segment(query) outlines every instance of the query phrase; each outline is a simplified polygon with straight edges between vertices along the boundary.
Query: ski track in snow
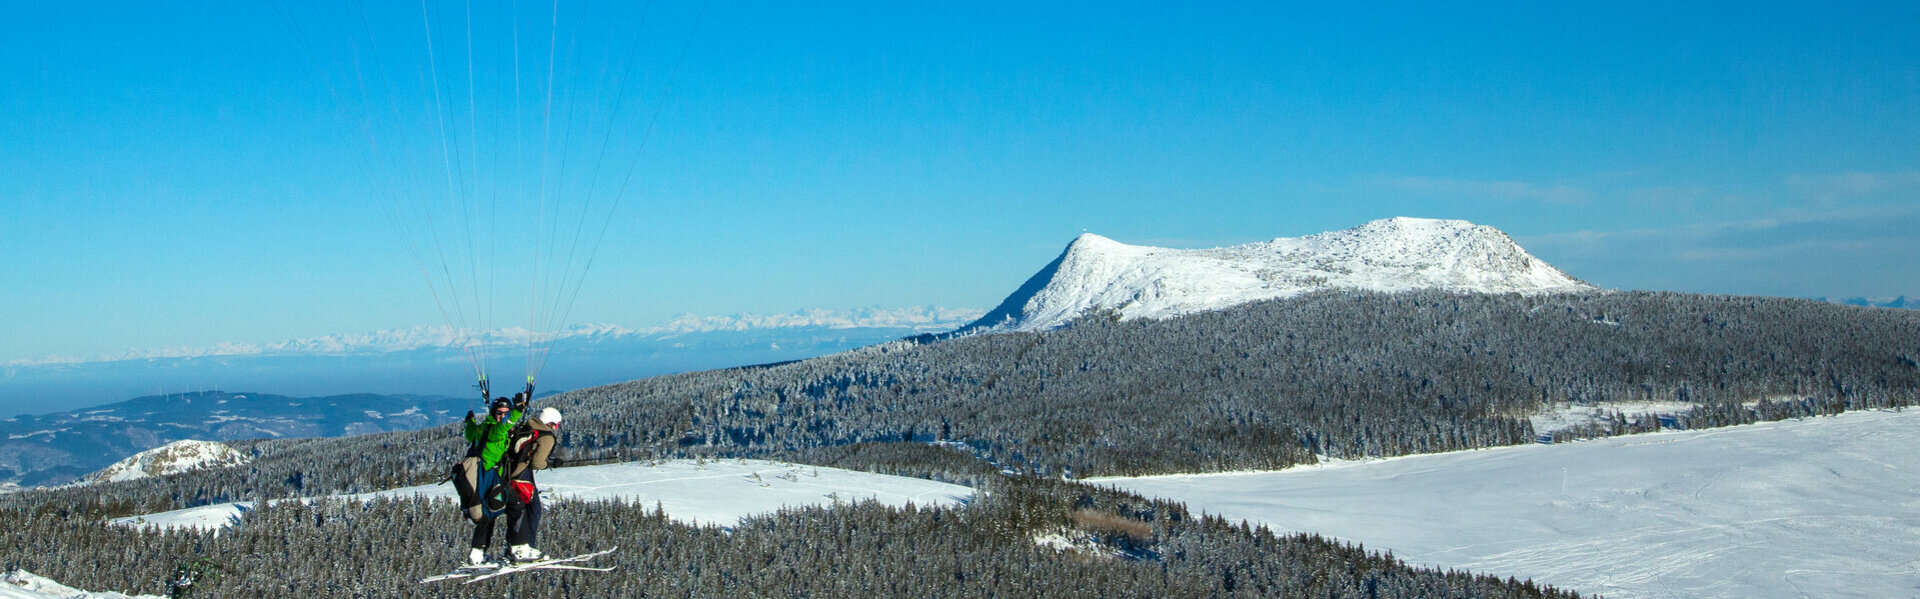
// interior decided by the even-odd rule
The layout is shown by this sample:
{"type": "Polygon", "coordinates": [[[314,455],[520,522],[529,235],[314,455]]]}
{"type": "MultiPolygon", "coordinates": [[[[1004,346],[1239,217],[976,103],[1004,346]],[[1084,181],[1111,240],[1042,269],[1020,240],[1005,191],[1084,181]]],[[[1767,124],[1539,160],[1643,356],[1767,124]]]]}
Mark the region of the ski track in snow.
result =
{"type": "Polygon", "coordinates": [[[1555,445],[1535,445],[1304,467],[1277,472],[1098,479],[1103,484],[1187,503],[1190,508],[1238,521],[1261,522],[1279,531],[1305,531],[1357,542],[1412,563],[1534,580],[1611,599],[1678,598],[1920,597],[1920,468],[1920,412],[1872,412],[1699,431],[1678,431],[1555,445]]]}

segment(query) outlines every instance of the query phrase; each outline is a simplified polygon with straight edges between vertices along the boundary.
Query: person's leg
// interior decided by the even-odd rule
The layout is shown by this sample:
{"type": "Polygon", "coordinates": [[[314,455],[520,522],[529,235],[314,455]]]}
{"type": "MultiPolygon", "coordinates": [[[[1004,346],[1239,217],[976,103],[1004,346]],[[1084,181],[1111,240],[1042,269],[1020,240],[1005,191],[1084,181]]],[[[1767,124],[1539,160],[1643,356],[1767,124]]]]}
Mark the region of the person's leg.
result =
{"type": "Polygon", "coordinates": [[[494,530],[495,518],[482,518],[475,522],[475,526],[470,545],[470,547],[477,549],[485,550],[490,547],[491,538],[494,530]]]}
{"type": "Polygon", "coordinates": [[[537,538],[540,520],[544,510],[543,503],[537,494],[527,508],[523,524],[525,531],[525,543],[538,548],[538,542],[537,538]]]}
{"type": "Polygon", "coordinates": [[[525,544],[523,529],[525,522],[526,506],[511,496],[505,511],[507,522],[507,539],[510,546],[516,546],[525,544]]]}
{"type": "Polygon", "coordinates": [[[537,546],[537,538],[539,521],[543,511],[543,505],[536,494],[531,503],[516,503],[509,507],[509,542],[513,545],[522,545],[537,546]]]}
{"type": "Polygon", "coordinates": [[[512,555],[517,560],[529,561],[546,558],[533,544],[540,510],[537,491],[530,481],[513,481],[513,487],[508,490],[509,502],[507,509],[509,517],[508,538],[512,555]]]}
{"type": "Polygon", "coordinates": [[[483,515],[481,493],[483,489],[477,486],[479,481],[480,460],[476,457],[469,457],[460,462],[454,477],[454,485],[461,502],[463,511],[470,520],[477,521],[481,519],[483,515]]]}

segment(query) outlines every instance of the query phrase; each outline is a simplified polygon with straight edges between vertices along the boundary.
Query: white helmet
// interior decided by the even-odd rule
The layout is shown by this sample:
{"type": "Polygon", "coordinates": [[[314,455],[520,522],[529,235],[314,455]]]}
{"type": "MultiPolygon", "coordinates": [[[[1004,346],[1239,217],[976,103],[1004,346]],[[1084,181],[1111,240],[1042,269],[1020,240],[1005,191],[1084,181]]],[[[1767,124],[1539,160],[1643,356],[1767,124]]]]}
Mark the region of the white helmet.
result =
{"type": "Polygon", "coordinates": [[[539,415],[539,420],[544,423],[551,425],[560,423],[562,420],[562,413],[553,407],[547,407],[542,410],[539,415]]]}

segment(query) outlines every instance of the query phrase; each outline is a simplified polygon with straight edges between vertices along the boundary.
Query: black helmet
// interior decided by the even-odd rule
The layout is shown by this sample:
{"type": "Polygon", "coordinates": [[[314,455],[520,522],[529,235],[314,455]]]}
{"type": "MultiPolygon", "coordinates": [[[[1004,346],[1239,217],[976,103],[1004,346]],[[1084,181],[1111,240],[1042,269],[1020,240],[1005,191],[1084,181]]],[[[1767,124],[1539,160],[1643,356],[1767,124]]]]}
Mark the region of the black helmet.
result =
{"type": "Polygon", "coordinates": [[[492,403],[490,409],[492,410],[507,409],[511,409],[511,404],[506,396],[495,399],[492,403]]]}

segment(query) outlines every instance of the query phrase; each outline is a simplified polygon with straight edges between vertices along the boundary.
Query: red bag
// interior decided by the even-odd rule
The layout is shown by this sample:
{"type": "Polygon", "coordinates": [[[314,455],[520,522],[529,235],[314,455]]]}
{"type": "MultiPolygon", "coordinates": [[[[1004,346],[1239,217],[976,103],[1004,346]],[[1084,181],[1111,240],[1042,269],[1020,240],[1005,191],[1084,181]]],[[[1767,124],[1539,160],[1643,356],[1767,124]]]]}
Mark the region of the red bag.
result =
{"type": "Polygon", "coordinates": [[[514,490],[518,496],[521,504],[531,504],[537,491],[533,482],[515,480],[513,486],[514,490]]]}

